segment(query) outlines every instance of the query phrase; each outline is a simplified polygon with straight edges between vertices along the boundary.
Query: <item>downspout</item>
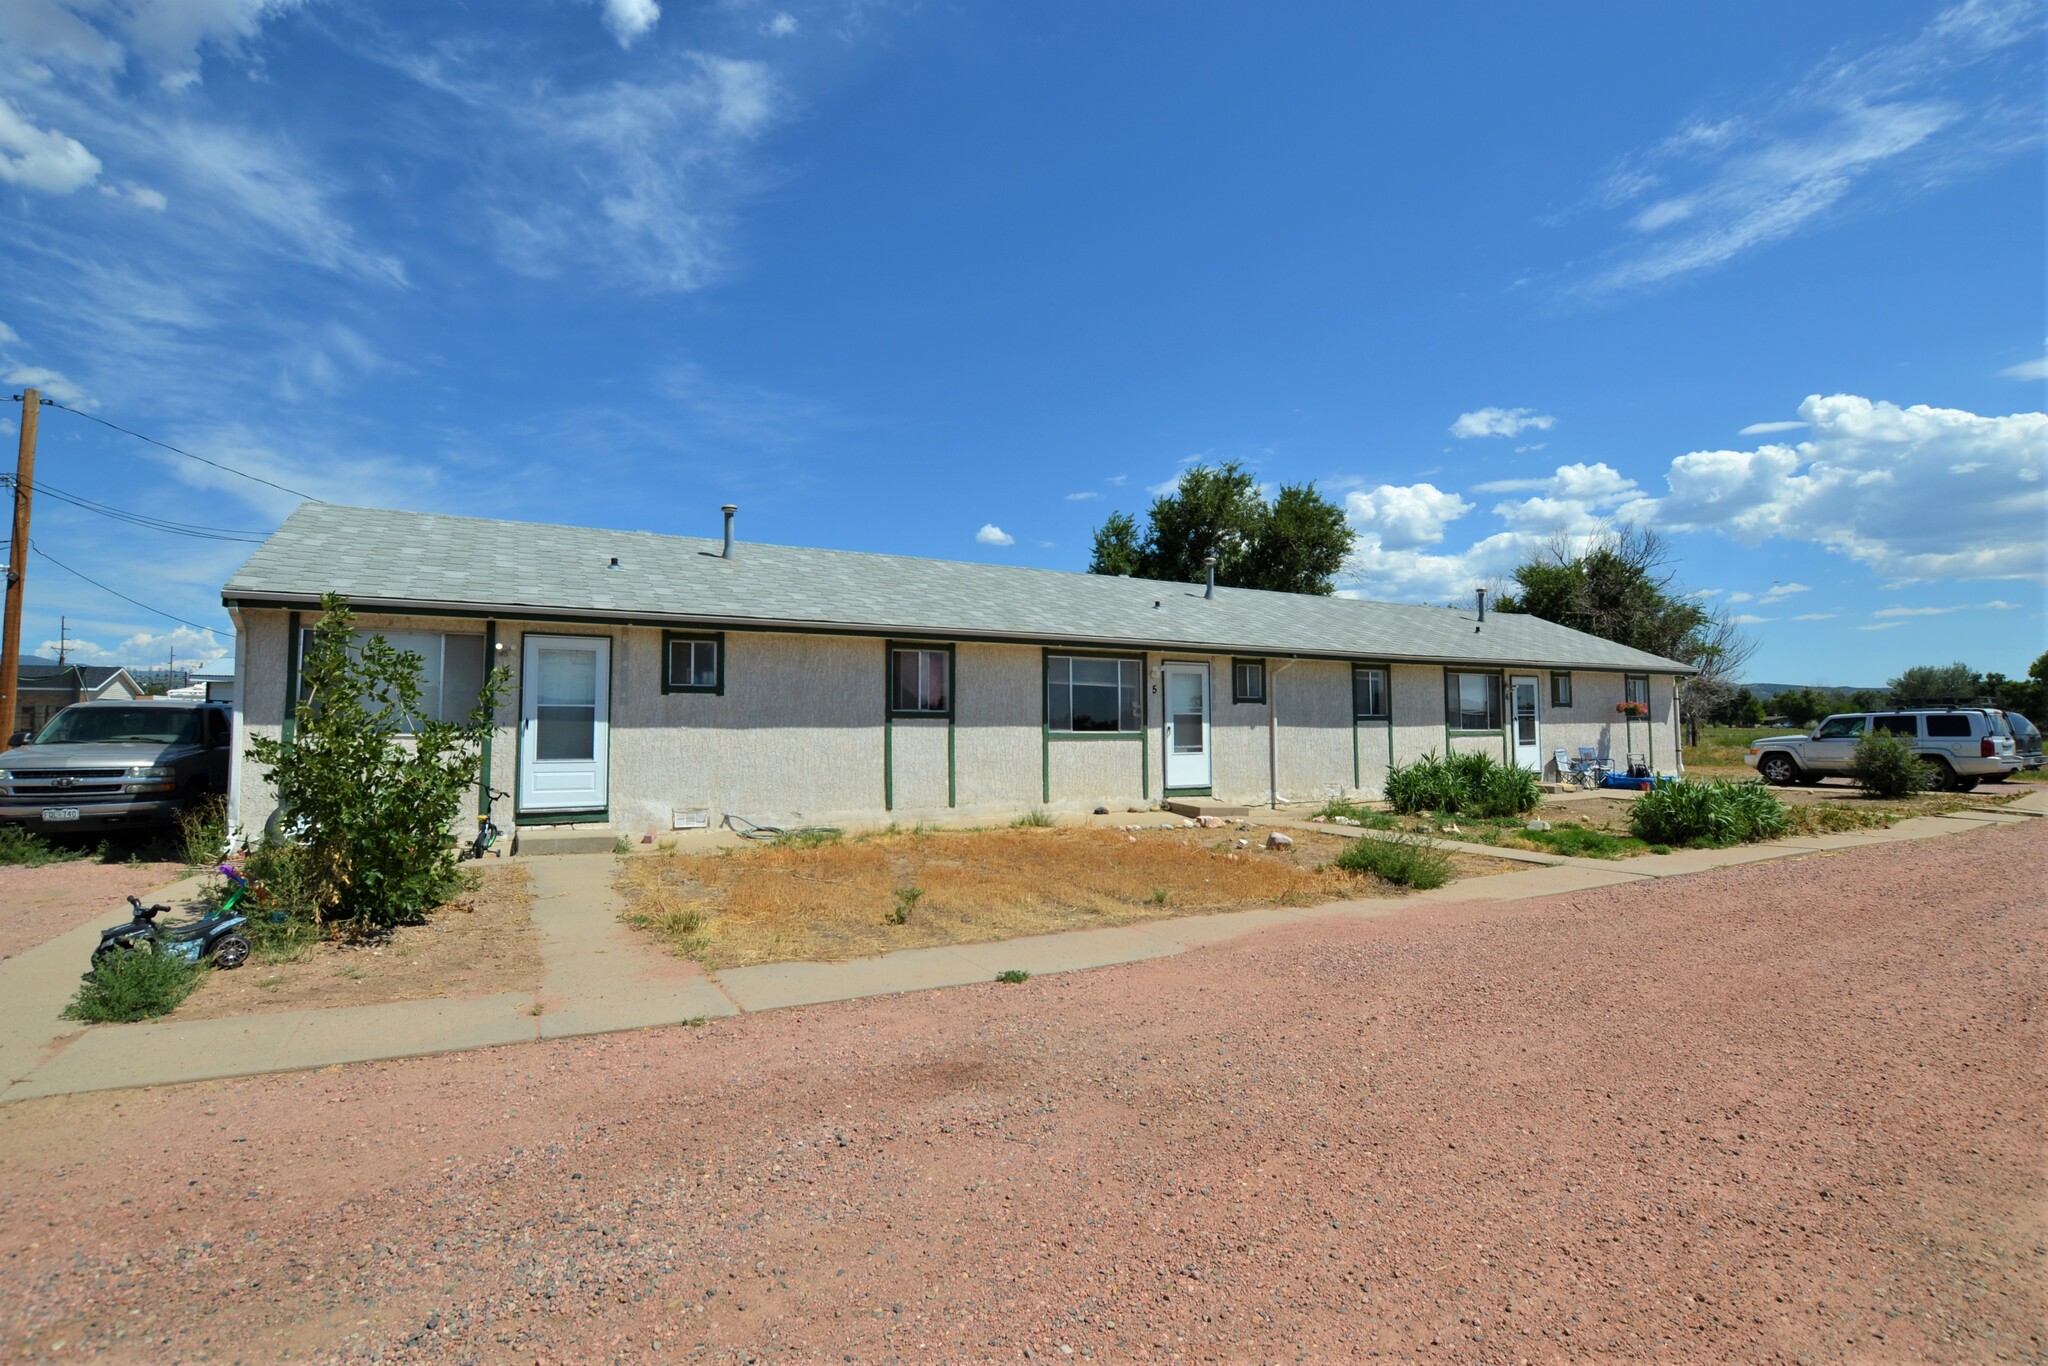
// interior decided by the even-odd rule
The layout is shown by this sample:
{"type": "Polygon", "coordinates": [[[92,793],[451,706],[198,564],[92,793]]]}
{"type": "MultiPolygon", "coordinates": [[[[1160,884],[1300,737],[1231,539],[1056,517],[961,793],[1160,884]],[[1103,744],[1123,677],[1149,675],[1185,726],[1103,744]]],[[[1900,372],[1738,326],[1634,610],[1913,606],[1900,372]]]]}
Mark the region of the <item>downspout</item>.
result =
{"type": "Polygon", "coordinates": [[[226,810],[226,852],[235,852],[241,844],[242,768],[242,746],[246,728],[244,709],[245,704],[247,660],[249,653],[246,634],[239,608],[231,606],[225,609],[235,632],[236,660],[233,686],[234,696],[230,714],[230,747],[226,810]]]}
{"type": "Polygon", "coordinates": [[[1277,678],[1285,669],[1300,661],[1289,659],[1276,670],[1268,662],[1266,684],[1269,739],[1269,809],[1277,809],[1277,678]]]}

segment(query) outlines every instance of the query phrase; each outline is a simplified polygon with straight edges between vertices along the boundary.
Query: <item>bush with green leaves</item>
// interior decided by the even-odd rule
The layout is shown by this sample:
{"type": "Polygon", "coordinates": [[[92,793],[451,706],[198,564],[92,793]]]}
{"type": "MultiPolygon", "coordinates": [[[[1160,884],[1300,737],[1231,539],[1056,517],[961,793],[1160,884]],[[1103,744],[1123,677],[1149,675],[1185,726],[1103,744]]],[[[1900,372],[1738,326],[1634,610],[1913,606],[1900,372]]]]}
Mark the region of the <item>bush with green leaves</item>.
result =
{"type": "Polygon", "coordinates": [[[1430,810],[1445,815],[1461,814],[1482,817],[1505,817],[1527,813],[1540,804],[1541,790],[1535,772],[1499,761],[1484,753],[1461,753],[1440,757],[1433,752],[1412,763],[1392,767],[1385,782],[1385,797],[1396,810],[1408,815],[1430,810]]]}
{"type": "Polygon", "coordinates": [[[118,950],[100,956],[82,982],[71,1004],[63,1011],[66,1018],[90,1022],[132,1022],[167,1014],[183,1001],[196,986],[204,969],[176,955],[158,953],[146,948],[118,950]]]}
{"type": "Polygon", "coordinates": [[[83,852],[52,845],[34,832],[19,826],[0,826],[0,866],[18,866],[39,867],[52,863],[76,860],[85,856],[83,852]]]}
{"type": "Polygon", "coordinates": [[[1916,754],[1910,741],[1902,735],[1886,730],[1869,730],[1858,739],[1848,774],[1857,785],[1873,797],[1892,799],[1902,798],[1927,789],[1932,771],[1916,754]]]}
{"type": "Polygon", "coordinates": [[[453,828],[462,805],[478,778],[480,749],[507,679],[502,669],[490,672],[468,717],[459,723],[433,719],[422,710],[421,659],[375,635],[359,640],[346,599],[328,594],[303,660],[304,693],[290,737],[256,737],[246,756],[264,768],[282,814],[296,835],[315,921],[352,920],[377,929],[418,920],[459,886],[453,828]]]}
{"type": "Polygon", "coordinates": [[[1411,836],[1381,837],[1361,836],[1352,840],[1334,860],[1336,866],[1350,871],[1370,874],[1389,884],[1429,890],[1445,885],[1450,879],[1450,858],[1447,852],[1423,838],[1411,836]]]}
{"type": "Polygon", "coordinates": [[[1704,782],[1683,781],[1659,785],[1634,800],[1630,816],[1631,833],[1648,844],[1722,846],[1775,838],[1787,832],[1788,818],[1783,802],[1760,781],[1734,782],[1716,780],[1704,782]]]}

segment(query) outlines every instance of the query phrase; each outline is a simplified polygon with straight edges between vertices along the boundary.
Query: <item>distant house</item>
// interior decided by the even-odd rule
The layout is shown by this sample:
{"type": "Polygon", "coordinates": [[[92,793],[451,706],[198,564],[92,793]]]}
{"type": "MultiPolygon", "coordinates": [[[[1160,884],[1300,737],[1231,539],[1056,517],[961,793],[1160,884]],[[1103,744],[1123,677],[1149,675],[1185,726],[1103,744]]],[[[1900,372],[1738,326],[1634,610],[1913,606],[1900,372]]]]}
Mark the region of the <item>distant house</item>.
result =
{"type": "Polygon", "coordinates": [[[189,672],[188,685],[203,690],[198,694],[208,701],[221,702],[232,702],[235,690],[235,660],[230,658],[215,661],[189,672]]]}
{"type": "MultiPolygon", "coordinates": [[[[445,718],[467,713],[491,664],[510,672],[484,763],[489,784],[509,792],[518,824],[595,824],[636,832],[683,823],[697,813],[863,820],[1127,806],[1183,795],[1258,803],[1380,793],[1389,766],[1434,752],[1481,751],[1553,776],[1555,751],[1592,747],[1618,763],[1633,753],[1665,773],[1679,769],[1677,685],[1689,666],[1526,616],[969,563],[751,544],[668,536],[403,513],[303,503],[223,588],[237,633],[236,754],[253,734],[288,735],[299,702],[301,653],[324,592],[346,594],[360,626],[423,658],[426,707],[445,718]]],[[[272,810],[262,773],[244,762],[233,787],[241,829],[260,829],[272,810]]]]}
{"type": "Polygon", "coordinates": [[[124,667],[22,661],[20,666],[16,716],[12,732],[37,731],[63,707],[82,701],[130,699],[142,695],[140,686],[124,667]]]}

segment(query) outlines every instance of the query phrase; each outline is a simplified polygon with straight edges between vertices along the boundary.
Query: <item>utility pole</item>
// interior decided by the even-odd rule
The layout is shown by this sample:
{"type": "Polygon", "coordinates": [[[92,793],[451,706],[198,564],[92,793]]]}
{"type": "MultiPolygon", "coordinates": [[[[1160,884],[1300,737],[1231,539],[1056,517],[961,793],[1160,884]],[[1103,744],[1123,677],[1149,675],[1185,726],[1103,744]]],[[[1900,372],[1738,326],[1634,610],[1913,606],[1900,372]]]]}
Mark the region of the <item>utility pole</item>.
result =
{"type": "Polygon", "coordinates": [[[68,650],[68,617],[60,616],[59,667],[63,666],[67,662],[68,650]]]}
{"type": "Polygon", "coordinates": [[[14,505],[5,598],[4,624],[0,624],[0,743],[13,734],[18,724],[18,705],[21,619],[30,531],[30,515],[37,430],[41,397],[38,389],[29,386],[19,397],[22,405],[17,466],[13,484],[14,505]]]}

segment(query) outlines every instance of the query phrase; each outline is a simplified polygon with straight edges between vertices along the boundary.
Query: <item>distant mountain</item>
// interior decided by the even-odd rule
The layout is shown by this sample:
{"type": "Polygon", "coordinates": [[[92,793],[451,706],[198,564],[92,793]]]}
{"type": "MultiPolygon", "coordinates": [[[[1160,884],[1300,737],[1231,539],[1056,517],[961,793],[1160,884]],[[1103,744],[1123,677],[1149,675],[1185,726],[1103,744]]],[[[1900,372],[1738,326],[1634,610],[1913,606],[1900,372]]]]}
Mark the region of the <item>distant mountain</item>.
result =
{"type": "Polygon", "coordinates": [[[1811,687],[1817,694],[1824,695],[1848,694],[1861,691],[1885,691],[1884,685],[1872,685],[1868,687],[1771,683],[1748,683],[1743,685],[1754,696],[1761,700],[1768,699],[1781,693],[1811,687]]]}

